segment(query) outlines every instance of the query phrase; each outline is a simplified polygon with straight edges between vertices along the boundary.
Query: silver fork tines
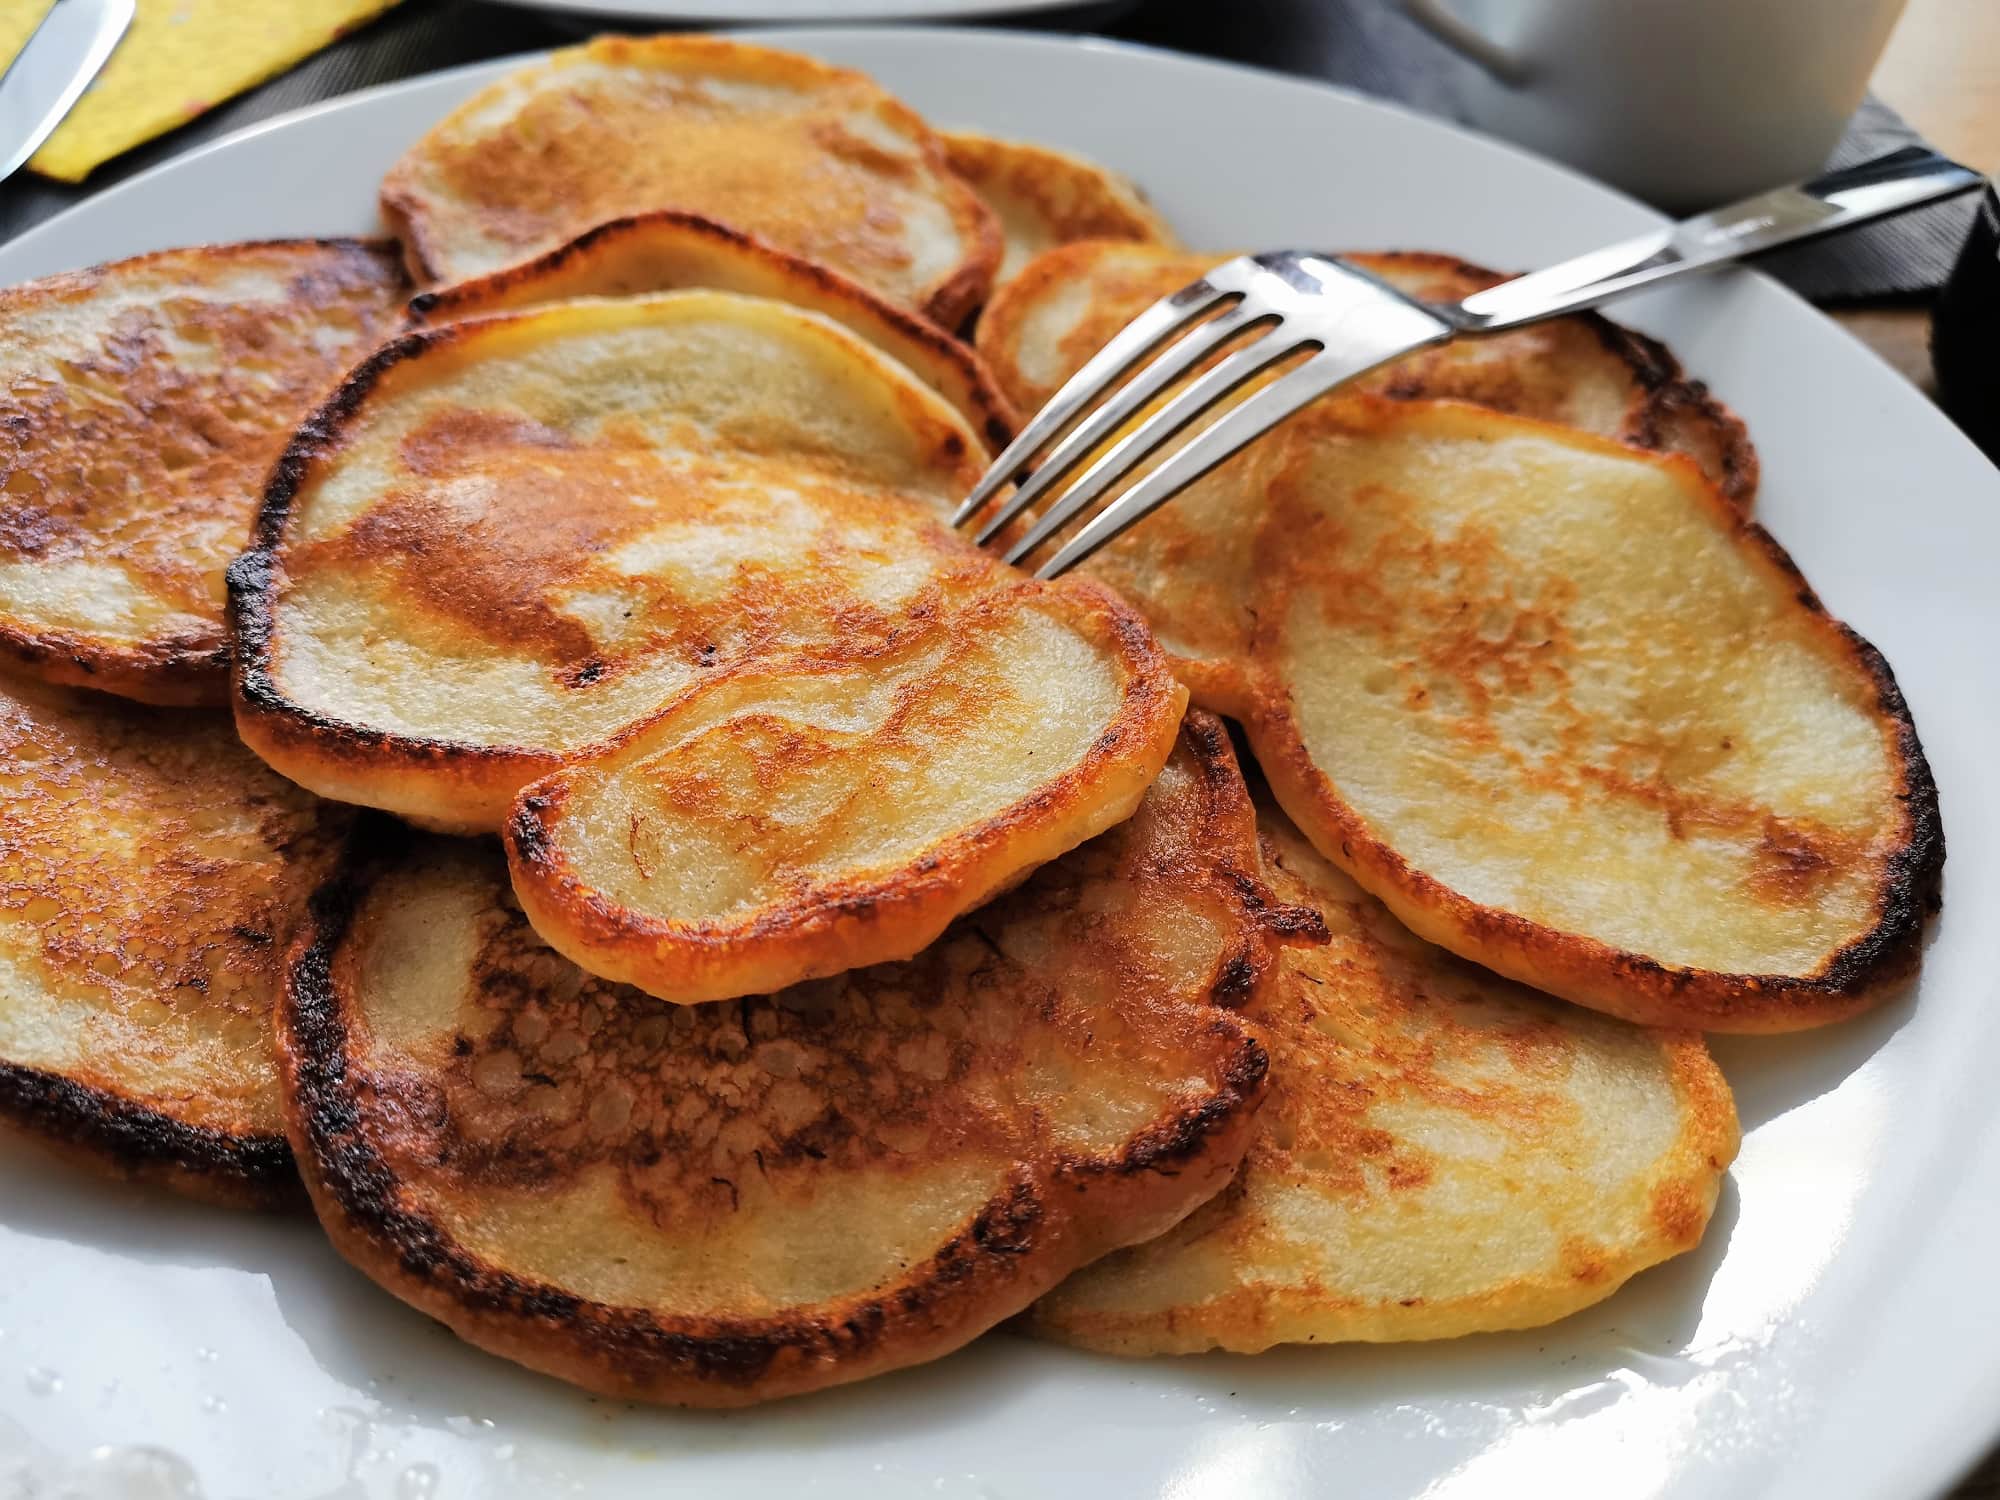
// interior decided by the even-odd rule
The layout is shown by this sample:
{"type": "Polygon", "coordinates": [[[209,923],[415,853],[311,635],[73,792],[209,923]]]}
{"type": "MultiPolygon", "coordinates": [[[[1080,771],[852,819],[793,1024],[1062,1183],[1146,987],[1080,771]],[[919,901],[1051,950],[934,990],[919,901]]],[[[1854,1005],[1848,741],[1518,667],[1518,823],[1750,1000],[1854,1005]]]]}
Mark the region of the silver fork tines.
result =
{"type": "Polygon", "coordinates": [[[1146,309],[1070,377],[994,461],[952,518],[953,527],[965,525],[1008,481],[1025,471],[1033,457],[1065,428],[1097,394],[1109,386],[1130,367],[1233,294],[1241,294],[1247,284],[1247,256],[1225,264],[1146,309]]]}
{"type": "Polygon", "coordinates": [[[1183,488],[1324,393],[1390,360],[1456,336],[1493,333],[1589,308],[1618,296],[1736,261],[1750,254],[1893,214],[1980,185],[1980,176],[1922,147],[1907,147],[1886,156],[1733,204],[1446,304],[1418,303],[1361,269],[1327,256],[1294,251],[1237,257],[1147,309],[1071,377],[990,467],[952,519],[955,527],[969,522],[1010,483],[1019,483],[976,534],[983,545],[1043,499],[1053,502],[1005,556],[1016,564],[1043,546],[1242,386],[1307,349],[1316,352],[1222,415],[1111,499],[1035,575],[1053,579],[1090,557],[1183,488]],[[1138,427],[1106,448],[1104,443],[1157,402],[1138,427]],[[1158,352],[1158,358],[1122,386],[1119,381],[1158,352]],[[1220,361],[1196,376],[1196,367],[1219,353],[1220,361]]]}
{"type": "Polygon", "coordinates": [[[1314,349],[1313,356],[1216,421],[1111,502],[1036,572],[1052,579],[1083,561],[1177,492],[1322,393],[1388,360],[1451,336],[1453,324],[1366,273],[1324,257],[1285,252],[1231,260],[1146,310],[1072,376],[991,466],[954,518],[954,526],[972,519],[1011,479],[1021,481],[980,528],[975,540],[984,545],[1092,459],[1005,555],[1017,564],[1053,538],[1171,440],[1248,382],[1296,354],[1314,349]],[[1163,402],[1135,429],[1105,449],[1105,441],[1154,402],[1163,402]],[[1158,350],[1160,355],[1124,385],[1117,382],[1158,350]],[[1226,348],[1221,362],[1195,376],[1197,366],[1226,348]]]}

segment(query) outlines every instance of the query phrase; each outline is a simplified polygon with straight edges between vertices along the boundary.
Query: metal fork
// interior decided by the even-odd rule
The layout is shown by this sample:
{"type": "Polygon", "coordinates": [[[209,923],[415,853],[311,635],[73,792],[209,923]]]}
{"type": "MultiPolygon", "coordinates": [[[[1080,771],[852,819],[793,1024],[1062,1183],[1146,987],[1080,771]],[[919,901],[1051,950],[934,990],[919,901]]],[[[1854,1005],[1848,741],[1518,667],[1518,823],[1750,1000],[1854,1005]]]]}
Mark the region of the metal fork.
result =
{"type": "Polygon", "coordinates": [[[1909,147],[1872,161],[1768,192],[1444,304],[1419,301],[1339,258],[1294,250],[1237,257],[1142,312],[1070,378],[999,456],[952,519],[955,527],[971,522],[1011,481],[1019,485],[985,521],[974,540],[986,545],[1090,458],[1091,462],[1004,555],[1018,564],[1051,540],[1187,427],[1258,375],[1309,350],[1312,355],[1224,414],[1104,507],[1036,573],[1051,579],[1080,564],[1198,478],[1318,397],[1394,359],[1460,337],[1492,334],[1597,306],[1608,300],[1802,239],[1832,233],[1974,188],[1981,176],[1925,148],[1909,147]],[[1156,412],[1109,447],[1104,442],[1138,414],[1164,398],[1156,412]],[[1221,360],[1196,375],[1196,367],[1219,353],[1221,360]],[[1159,350],[1158,358],[1118,384],[1159,350]]]}

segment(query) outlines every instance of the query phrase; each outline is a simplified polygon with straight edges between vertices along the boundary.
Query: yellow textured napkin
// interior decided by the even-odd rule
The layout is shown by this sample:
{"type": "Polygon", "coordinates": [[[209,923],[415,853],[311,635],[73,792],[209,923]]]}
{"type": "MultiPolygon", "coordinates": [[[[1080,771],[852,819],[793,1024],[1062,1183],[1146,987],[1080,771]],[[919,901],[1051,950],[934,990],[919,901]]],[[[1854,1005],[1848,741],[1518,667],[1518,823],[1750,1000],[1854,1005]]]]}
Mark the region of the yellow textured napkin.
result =
{"type": "MultiPolygon", "coordinates": [[[[220,102],[275,75],[323,47],[359,23],[391,7],[398,0],[137,0],[135,20],[94,84],[29,163],[35,171],[74,183],[106,160],[190,120],[220,102]]],[[[11,61],[50,7],[53,0],[0,0],[0,61],[11,61]]]]}

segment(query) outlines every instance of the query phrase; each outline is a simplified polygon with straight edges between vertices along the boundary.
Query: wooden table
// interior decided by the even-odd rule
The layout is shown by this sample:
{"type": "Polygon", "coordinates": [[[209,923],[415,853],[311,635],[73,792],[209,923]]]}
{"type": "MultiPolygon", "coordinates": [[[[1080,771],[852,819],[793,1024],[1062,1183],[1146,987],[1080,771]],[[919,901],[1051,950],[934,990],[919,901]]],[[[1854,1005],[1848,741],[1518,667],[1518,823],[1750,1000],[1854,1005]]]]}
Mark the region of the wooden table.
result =
{"type": "MultiPolygon", "coordinates": [[[[1988,174],[2000,174],[2000,4],[1993,0],[1911,0],[1873,79],[1875,92],[1939,149],[1988,174]]],[[[1844,309],[1832,315],[1927,392],[1933,387],[1928,348],[1929,307],[1906,304],[1844,309]]],[[[1981,1500],[2000,1500],[2000,1469],[1990,1465],[1981,1500]]]]}
{"type": "MultiPolygon", "coordinates": [[[[2000,173],[2000,4],[1992,0],[1911,0],[1873,80],[1874,90],[1938,148],[1989,174],[2000,173]]],[[[1927,345],[1928,308],[1887,307],[1844,310],[1834,316],[1927,391],[1932,387],[1927,345]]],[[[2000,1500],[2000,1451],[1994,1452],[1953,1494],[1953,1500],[2000,1500]]]]}

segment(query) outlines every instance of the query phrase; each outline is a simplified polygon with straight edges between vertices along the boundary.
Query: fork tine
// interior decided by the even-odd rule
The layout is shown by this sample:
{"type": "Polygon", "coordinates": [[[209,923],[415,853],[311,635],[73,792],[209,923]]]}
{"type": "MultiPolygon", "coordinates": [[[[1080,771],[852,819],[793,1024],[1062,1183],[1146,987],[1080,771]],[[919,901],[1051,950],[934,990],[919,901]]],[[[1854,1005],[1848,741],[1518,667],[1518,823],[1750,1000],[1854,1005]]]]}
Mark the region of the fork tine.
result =
{"type": "Polygon", "coordinates": [[[1364,362],[1323,351],[1229,412],[1101,512],[1034,575],[1041,579],[1054,579],[1091,557],[1188,485],[1327,391],[1382,361],[1364,362]]]}
{"type": "Polygon", "coordinates": [[[1257,374],[1313,341],[1309,335],[1280,324],[1194,380],[1090,466],[1006,555],[1005,561],[1016,564],[1036,550],[1168,440],[1257,374]]]}
{"type": "Polygon", "coordinates": [[[1216,349],[1260,321],[1276,321],[1276,311],[1253,308],[1248,300],[1185,333],[1078,422],[1042,459],[975,536],[975,544],[985,545],[1012,520],[1044,497],[1057,482],[1082,462],[1113,432],[1216,349]]]}
{"type": "Polygon", "coordinates": [[[1031,458],[1121,375],[1168,338],[1230,295],[1238,293],[1259,270],[1248,257],[1240,257],[1215,268],[1202,278],[1160,300],[1140,314],[1073,375],[995,460],[951,519],[952,527],[962,526],[1027,465],[1031,458]]]}

